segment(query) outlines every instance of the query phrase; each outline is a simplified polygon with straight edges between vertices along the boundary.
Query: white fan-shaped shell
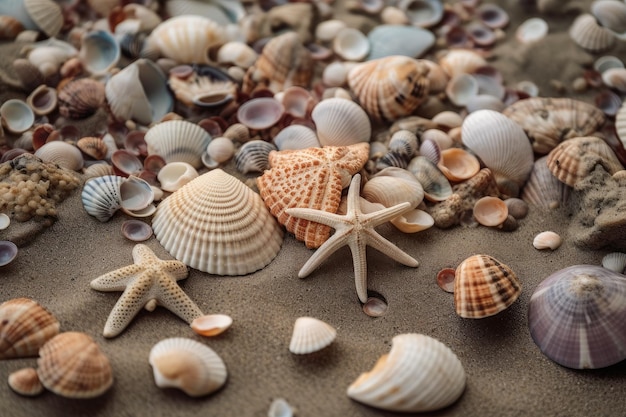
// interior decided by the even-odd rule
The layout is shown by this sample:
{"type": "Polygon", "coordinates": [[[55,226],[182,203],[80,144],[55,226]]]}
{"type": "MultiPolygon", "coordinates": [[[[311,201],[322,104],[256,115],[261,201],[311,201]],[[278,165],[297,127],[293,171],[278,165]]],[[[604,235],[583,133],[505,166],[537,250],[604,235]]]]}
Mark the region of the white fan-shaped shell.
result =
{"type": "Polygon", "coordinates": [[[517,183],[521,186],[526,180],[532,169],[534,158],[532,147],[529,140],[521,126],[502,114],[492,110],[479,110],[465,117],[462,127],[462,142],[477,155],[487,167],[491,169],[496,177],[504,177],[517,183]]]}
{"type": "Polygon", "coordinates": [[[212,137],[201,127],[193,123],[183,120],[170,120],[158,124],[149,129],[146,133],[145,138],[147,145],[149,154],[156,154],[162,157],[167,163],[174,162],[185,162],[196,168],[202,167],[202,155],[205,151],[212,137]]]}
{"type": "Polygon", "coordinates": [[[102,222],[107,222],[121,206],[120,186],[124,181],[124,177],[113,175],[104,175],[106,176],[96,177],[89,180],[84,185],[81,195],[83,205],[87,213],[95,217],[102,222]]]}
{"type": "Polygon", "coordinates": [[[311,128],[303,125],[290,125],[283,129],[274,137],[273,141],[279,151],[287,150],[305,149],[311,147],[319,147],[321,146],[316,134],[311,128]]]}
{"type": "Polygon", "coordinates": [[[617,135],[624,146],[626,146],[626,102],[624,102],[619,110],[616,115],[615,122],[615,126],[617,135]]]}
{"type": "Polygon", "coordinates": [[[297,354],[308,354],[323,349],[332,343],[336,336],[336,329],[325,322],[312,317],[299,317],[295,322],[291,340],[289,347],[290,352],[297,354]]]}
{"type": "Polygon", "coordinates": [[[357,104],[349,100],[338,98],[331,98],[322,101],[315,106],[312,112],[312,118],[316,125],[318,139],[322,146],[346,146],[362,142],[369,142],[371,134],[371,124],[367,113],[357,104]]]}
{"type": "Polygon", "coordinates": [[[186,338],[167,338],[154,345],[149,354],[149,362],[152,367],[156,385],[162,388],[171,387],[179,388],[189,395],[195,397],[207,395],[223,386],[227,378],[227,370],[223,361],[217,353],[207,346],[194,340],[186,338]]]}
{"type": "Polygon", "coordinates": [[[611,252],[604,256],[602,260],[602,266],[605,268],[618,273],[623,273],[626,268],[626,253],[618,252],[611,252]]]}
{"type": "Polygon", "coordinates": [[[53,141],[45,144],[35,152],[35,156],[37,156],[46,162],[53,162],[64,168],[77,171],[82,169],[84,161],[80,150],[75,146],[63,141],[53,141]]]}
{"type": "Polygon", "coordinates": [[[283,231],[269,212],[262,199],[241,181],[218,168],[195,179],[161,202],[153,219],[153,227],[155,235],[159,241],[170,254],[190,267],[213,274],[224,275],[244,275],[265,267],[277,254],[283,241],[283,231]]]}
{"type": "Polygon", "coordinates": [[[594,16],[588,13],[584,13],[577,17],[570,27],[569,34],[573,41],[585,50],[592,52],[600,52],[611,48],[615,42],[615,37],[611,31],[599,25],[599,24],[594,16]]]}
{"type": "Polygon", "coordinates": [[[64,21],[62,10],[60,6],[55,2],[51,0],[22,0],[25,8],[27,11],[30,17],[40,30],[50,37],[56,36],[60,31],[63,25],[64,21]]]}
{"type": "Polygon", "coordinates": [[[382,356],[371,371],[361,374],[348,388],[347,395],[354,400],[379,408],[392,411],[415,412],[434,411],[445,407],[456,401],[464,391],[466,380],[465,372],[459,359],[447,346],[435,339],[422,334],[401,334],[393,338],[391,352],[382,356]]]}

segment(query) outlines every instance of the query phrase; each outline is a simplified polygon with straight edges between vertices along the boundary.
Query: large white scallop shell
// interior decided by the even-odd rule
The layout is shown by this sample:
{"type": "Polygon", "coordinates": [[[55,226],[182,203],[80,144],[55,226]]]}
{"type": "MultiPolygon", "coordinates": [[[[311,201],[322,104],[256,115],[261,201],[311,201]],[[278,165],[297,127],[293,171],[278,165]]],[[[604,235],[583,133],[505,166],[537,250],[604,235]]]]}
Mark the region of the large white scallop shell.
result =
{"type": "Polygon", "coordinates": [[[389,353],[382,356],[371,371],[362,374],[348,387],[347,394],[350,398],[377,408],[394,411],[415,412],[434,411],[445,407],[455,402],[465,390],[466,374],[460,361],[450,348],[434,338],[421,334],[401,334],[392,338],[392,347],[389,353]]]}
{"type": "Polygon", "coordinates": [[[83,205],[87,213],[95,217],[102,222],[107,222],[121,206],[121,201],[120,186],[125,181],[124,177],[113,175],[104,175],[106,176],[96,177],[89,180],[84,185],[81,195],[83,205]]]}
{"type": "Polygon", "coordinates": [[[225,275],[244,275],[265,267],[277,254],[283,241],[283,231],[267,209],[262,199],[241,181],[218,168],[191,181],[160,203],[153,220],[154,235],[170,254],[190,267],[212,274],[225,275]]]}
{"type": "Polygon", "coordinates": [[[156,154],[162,157],[167,163],[174,162],[185,162],[196,168],[202,167],[202,155],[206,150],[212,137],[201,127],[193,123],[183,120],[170,120],[158,124],[149,129],[146,133],[145,138],[148,148],[148,154],[156,154]]]}
{"type": "Polygon", "coordinates": [[[361,142],[369,142],[371,134],[371,124],[367,113],[357,104],[349,100],[338,98],[332,98],[323,100],[314,107],[311,116],[316,125],[318,139],[322,146],[346,146],[355,144],[361,142]]]}
{"type": "Polygon", "coordinates": [[[326,347],[332,343],[336,336],[336,329],[324,321],[311,317],[300,317],[295,321],[293,331],[289,347],[290,352],[297,354],[309,354],[320,350],[326,347]]]}
{"type": "Polygon", "coordinates": [[[207,395],[219,389],[225,384],[227,377],[227,370],[223,361],[217,353],[207,346],[194,340],[187,338],[176,337],[162,340],[153,346],[149,355],[149,362],[152,367],[156,385],[162,388],[173,387],[181,389],[189,396],[196,397],[207,395]]]}

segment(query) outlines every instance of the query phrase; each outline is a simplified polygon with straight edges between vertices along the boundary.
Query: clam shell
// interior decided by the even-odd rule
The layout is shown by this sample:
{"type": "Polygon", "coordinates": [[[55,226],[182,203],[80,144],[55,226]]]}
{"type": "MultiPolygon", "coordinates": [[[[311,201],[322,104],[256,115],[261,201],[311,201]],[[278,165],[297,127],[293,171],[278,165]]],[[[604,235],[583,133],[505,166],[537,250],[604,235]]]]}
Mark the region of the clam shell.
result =
{"type": "Polygon", "coordinates": [[[417,156],[412,159],[408,165],[407,170],[414,174],[422,185],[424,192],[424,197],[429,200],[434,202],[447,200],[445,199],[452,195],[452,188],[449,181],[434,163],[424,156],[417,156]]]}
{"type": "Polygon", "coordinates": [[[121,232],[124,237],[132,241],[136,242],[140,242],[144,241],[148,239],[152,236],[153,232],[151,227],[146,223],[139,220],[131,219],[123,222],[121,228],[121,232]]]}
{"type": "Polygon", "coordinates": [[[35,152],[35,155],[45,162],[53,162],[64,168],[76,171],[78,171],[83,168],[84,161],[83,157],[79,149],[75,146],[63,141],[52,141],[46,143],[35,152]]]}
{"type": "MultiPolygon", "coordinates": [[[[442,159],[441,152],[442,150],[438,143],[430,139],[425,140],[422,136],[422,142],[419,149],[419,155],[423,156],[432,162],[436,165],[440,163],[442,159]]],[[[430,137],[435,135],[429,134],[429,138],[430,137]]]]}
{"type": "Polygon", "coordinates": [[[289,348],[290,352],[296,354],[309,354],[320,350],[330,345],[336,339],[336,329],[330,325],[323,321],[312,317],[299,317],[295,322],[289,348]]]}
{"type": "Polygon", "coordinates": [[[536,235],[533,240],[533,245],[537,250],[547,249],[556,250],[562,243],[562,239],[557,233],[550,231],[545,231],[536,235]]]}
{"type": "Polygon", "coordinates": [[[174,16],[189,15],[210,16],[212,20],[222,25],[239,21],[245,14],[242,4],[238,1],[224,0],[216,0],[209,2],[198,0],[169,0],[165,5],[165,9],[168,15],[174,16]]]}
{"type": "Polygon", "coordinates": [[[451,181],[459,182],[470,178],[477,174],[480,169],[480,163],[474,155],[460,148],[449,148],[440,152],[441,158],[437,166],[447,178],[451,181]]]}
{"type": "Polygon", "coordinates": [[[95,113],[105,103],[105,90],[104,86],[101,82],[87,78],[74,80],[67,83],[58,93],[59,111],[62,116],[77,119],[85,118],[95,113]]]}
{"type": "Polygon", "coordinates": [[[13,242],[6,240],[2,240],[0,243],[0,267],[7,265],[13,261],[17,256],[18,252],[18,248],[13,242]]]}
{"type": "Polygon", "coordinates": [[[553,273],[538,285],[530,299],[528,314],[528,323],[531,335],[536,344],[547,357],[563,366],[576,369],[592,369],[606,367],[626,359],[626,277],[602,267],[593,265],[574,265],[553,273]]]}
{"type": "Polygon", "coordinates": [[[398,153],[406,156],[412,158],[417,150],[418,146],[418,141],[417,136],[413,133],[407,130],[399,130],[392,135],[390,139],[388,147],[389,151],[398,153]]]}
{"type": "Polygon", "coordinates": [[[589,52],[598,53],[610,49],[614,44],[616,39],[613,33],[600,25],[594,16],[588,13],[583,13],[576,18],[570,27],[569,32],[570,38],[578,45],[589,52]]]}
{"type": "Polygon", "coordinates": [[[508,213],[508,208],[504,201],[496,197],[486,196],[476,200],[473,209],[473,215],[479,224],[490,227],[500,226],[507,219],[508,213]]]}
{"type": "Polygon", "coordinates": [[[552,174],[562,182],[574,188],[578,182],[584,179],[595,169],[598,164],[602,166],[611,175],[619,171],[624,169],[620,162],[608,144],[602,139],[593,136],[573,138],[561,143],[548,154],[547,163],[548,167],[552,174]]]}
{"type": "Polygon", "coordinates": [[[342,58],[349,61],[361,61],[367,56],[370,51],[370,43],[368,38],[358,29],[346,27],[346,28],[340,30],[334,38],[333,41],[333,51],[342,58]]]}
{"type": "Polygon", "coordinates": [[[605,268],[617,273],[623,274],[623,273],[626,268],[626,253],[618,252],[611,252],[604,256],[602,260],[602,266],[605,268]]]}
{"type": "Polygon", "coordinates": [[[252,172],[262,172],[270,168],[269,157],[270,152],[277,150],[276,146],[272,143],[261,140],[251,140],[253,141],[246,142],[239,150],[235,156],[235,163],[238,171],[245,174],[252,172]]]}
{"type": "Polygon", "coordinates": [[[191,165],[185,162],[170,162],[160,169],[157,175],[157,178],[161,186],[161,189],[165,191],[172,192],[176,191],[191,181],[199,176],[198,171],[191,165]]]}
{"type": "Polygon", "coordinates": [[[506,265],[488,255],[473,255],[462,262],[457,268],[455,274],[454,298],[455,308],[458,315],[465,318],[482,318],[494,315],[508,308],[521,295],[521,286],[514,272],[506,265]]]}
{"type": "Polygon", "coordinates": [[[57,93],[55,89],[42,84],[33,91],[31,93],[27,98],[26,102],[33,110],[34,114],[41,116],[46,115],[52,112],[56,109],[58,102],[57,93]]]}
{"type": "Polygon", "coordinates": [[[233,156],[235,152],[235,147],[233,142],[231,139],[224,137],[218,137],[212,139],[207,148],[206,154],[210,159],[218,164],[224,163],[230,160],[233,156]]]}
{"type": "Polygon", "coordinates": [[[8,228],[10,224],[11,221],[9,216],[8,215],[4,213],[0,213],[0,230],[4,230],[8,228]]]}
{"type": "Polygon", "coordinates": [[[124,181],[124,177],[113,175],[104,175],[106,176],[96,177],[86,181],[81,194],[82,203],[87,213],[95,217],[102,222],[107,222],[121,206],[120,186],[124,181]]]}
{"type": "Polygon", "coordinates": [[[445,89],[446,95],[451,102],[457,106],[467,106],[470,101],[478,95],[479,90],[479,86],[476,78],[469,74],[461,73],[452,77],[449,81],[445,89]]]}
{"type": "Polygon", "coordinates": [[[274,144],[278,150],[289,150],[304,149],[312,147],[321,147],[321,145],[314,130],[306,126],[300,125],[290,125],[280,131],[273,139],[274,144]]]}
{"type": "Polygon", "coordinates": [[[113,383],[112,370],[107,357],[103,354],[98,346],[91,337],[83,333],[77,332],[66,332],[58,335],[48,341],[39,351],[38,367],[37,372],[43,386],[58,395],[68,398],[93,398],[101,395],[109,389],[113,383]]]}
{"type": "Polygon", "coordinates": [[[339,98],[332,98],[320,101],[313,109],[311,116],[316,125],[317,136],[322,146],[346,146],[355,144],[361,142],[369,142],[371,135],[371,124],[367,114],[359,105],[351,101],[339,98]]]}
{"type": "Polygon", "coordinates": [[[180,389],[190,396],[197,397],[207,395],[219,389],[225,384],[227,377],[227,370],[223,361],[217,353],[207,346],[194,340],[186,338],[169,338],[160,341],[152,347],[149,356],[149,362],[153,369],[155,382],[158,387],[165,388],[172,387],[180,389]]]}
{"type": "Polygon", "coordinates": [[[26,396],[36,396],[43,392],[44,388],[39,379],[36,369],[32,368],[23,368],[10,374],[8,378],[8,383],[11,389],[19,394],[26,396]]]}
{"type": "Polygon", "coordinates": [[[367,113],[374,119],[391,121],[411,114],[425,99],[428,93],[429,81],[427,75],[429,70],[427,65],[420,61],[409,57],[401,56],[389,56],[357,65],[348,73],[348,84],[367,113]]]}
{"type": "Polygon", "coordinates": [[[143,179],[131,175],[120,184],[120,206],[124,211],[129,212],[139,211],[147,208],[151,204],[154,199],[154,192],[149,184],[143,179]]]}
{"type": "Polygon", "coordinates": [[[156,154],[162,157],[167,163],[174,162],[185,162],[191,165],[195,168],[200,168],[202,164],[201,156],[205,151],[211,139],[210,135],[206,131],[196,124],[182,120],[172,120],[156,124],[146,132],[145,138],[148,148],[148,154],[156,154]]]}
{"type": "Polygon", "coordinates": [[[404,11],[410,23],[415,26],[426,28],[432,27],[441,21],[444,13],[444,4],[439,0],[400,0],[397,7],[401,10],[404,11]]]}
{"type": "Polygon", "coordinates": [[[184,186],[160,203],[153,219],[153,227],[155,235],[159,241],[170,254],[190,267],[213,274],[224,275],[244,275],[260,269],[269,264],[279,251],[283,238],[283,232],[277,223],[271,216],[260,197],[239,180],[220,169],[216,169],[200,176],[184,186]]]}
{"type": "Polygon", "coordinates": [[[113,152],[110,157],[114,170],[114,172],[122,176],[127,177],[130,175],[137,175],[141,171],[143,167],[142,163],[136,155],[125,149],[121,149],[113,152]]]}
{"type": "MultiPolygon", "coordinates": [[[[23,4],[30,18],[40,30],[50,37],[54,37],[59,33],[63,26],[64,20],[61,7],[55,2],[50,0],[23,0],[23,4]]],[[[26,28],[32,29],[30,26],[26,28]]]]}
{"type": "Polygon", "coordinates": [[[234,320],[229,316],[224,314],[207,314],[194,319],[190,325],[194,332],[200,335],[210,337],[219,335],[228,329],[234,320]]]}
{"type": "Polygon", "coordinates": [[[624,35],[626,35],[626,4],[620,1],[606,0],[596,0],[591,5],[590,12],[596,19],[601,26],[609,30],[621,39],[624,39],[624,35]]]}
{"type": "Polygon", "coordinates": [[[271,97],[259,97],[250,100],[241,105],[237,112],[237,120],[250,129],[260,130],[269,128],[274,125],[280,120],[284,113],[284,107],[279,101],[271,97]]]}
{"type": "Polygon", "coordinates": [[[17,358],[36,356],[40,348],[50,339],[59,333],[60,324],[56,318],[36,301],[26,298],[15,298],[0,304],[0,359],[17,358]]]}
{"type": "Polygon", "coordinates": [[[605,85],[615,89],[622,93],[626,92],[626,68],[612,68],[605,70],[602,74],[602,79],[605,85]]]}
{"type": "Polygon", "coordinates": [[[9,99],[0,106],[0,116],[3,124],[10,132],[17,133],[21,133],[29,129],[33,124],[35,120],[35,115],[32,109],[25,101],[17,99],[9,99]]]}
{"type": "Polygon", "coordinates": [[[377,408],[393,411],[410,412],[421,412],[438,410],[450,405],[460,397],[464,390],[466,382],[466,375],[460,360],[446,345],[435,339],[422,334],[401,334],[393,338],[390,352],[382,356],[371,371],[362,374],[348,387],[347,394],[352,399],[377,408]]]}
{"type": "Polygon", "coordinates": [[[432,216],[425,211],[418,209],[414,209],[403,214],[389,221],[396,227],[396,228],[404,233],[416,233],[428,229],[434,225],[434,220],[432,216]]]}
{"type": "Polygon", "coordinates": [[[536,207],[547,209],[552,209],[564,205],[569,198],[570,191],[570,187],[558,180],[550,171],[547,164],[548,155],[536,159],[529,178],[522,191],[521,198],[528,203],[536,207]]]}
{"type": "Polygon", "coordinates": [[[111,33],[100,30],[89,32],[82,37],[81,46],[79,53],[79,57],[84,69],[88,72],[95,75],[103,75],[116,66],[120,59],[121,55],[120,43],[115,39],[111,33]]]}
{"type": "Polygon", "coordinates": [[[392,151],[389,151],[384,155],[377,160],[375,166],[378,171],[382,170],[386,168],[392,167],[406,169],[408,166],[409,158],[411,158],[407,155],[392,151]]]}

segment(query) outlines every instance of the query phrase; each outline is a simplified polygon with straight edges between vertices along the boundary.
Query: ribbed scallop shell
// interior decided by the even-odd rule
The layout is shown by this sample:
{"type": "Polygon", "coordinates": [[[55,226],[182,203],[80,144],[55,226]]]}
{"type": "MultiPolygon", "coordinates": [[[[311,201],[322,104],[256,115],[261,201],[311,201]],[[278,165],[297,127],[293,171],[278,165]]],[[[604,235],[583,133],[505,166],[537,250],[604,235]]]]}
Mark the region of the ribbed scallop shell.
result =
{"type": "Polygon", "coordinates": [[[124,177],[113,175],[107,175],[93,178],[85,182],[81,195],[82,202],[86,212],[95,217],[102,222],[107,222],[121,206],[121,201],[120,186],[125,181],[124,177]]]}
{"type": "Polygon", "coordinates": [[[202,155],[205,151],[212,137],[206,131],[196,124],[183,120],[170,120],[158,124],[149,129],[146,133],[145,140],[148,147],[148,155],[156,154],[160,156],[167,162],[187,162],[195,168],[200,168],[202,165],[202,155]]]}
{"type": "Polygon", "coordinates": [[[91,398],[99,396],[109,389],[113,382],[112,370],[108,359],[101,351],[93,339],[86,334],[78,332],[66,332],[58,335],[47,342],[39,351],[38,367],[37,372],[44,387],[58,395],[68,398],[91,398]]]}
{"type": "Polygon", "coordinates": [[[624,102],[618,111],[615,117],[615,125],[616,133],[618,137],[624,146],[626,146],[626,102],[624,102]]]}
{"type": "Polygon", "coordinates": [[[571,188],[556,178],[550,171],[547,164],[548,155],[536,159],[529,178],[522,191],[521,198],[528,203],[534,206],[546,209],[551,209],[559,207],[565,204],[569,198],[571,188]]]}
{"type": "Polygon", "coordinates": [[[338,98],[332,98],[320,101],[313,109],[311,116],[316,126],[317,136],[322,146],[346,146],[355,144],[361,142],[369,142],[371,134],[371,124],[367,114],[359,105],[349,100],[338,98]]]}
{"type": "Polygon", "coordinates": [[[602,266],[605,268],[618,273],[623,273],[626,268],[626,253],[620,252],[611,252],[604,256],[602,260],[602,266]]]}
{"type": "Polygon", "coordinates": [[[357,65],[348,74],[348,84],[357,97],[361,105],[370,116],[377,120],[391,121],[409,115],[425,100],[428,93],[429,81],[427,77],[428,66],[422,62],[405,56],[389,56],[357,65]]]}
{"type": "Polygon", "coordinates": [[[533,97],[518,101],[506,108],[502,113],[520,125],[531,140],[534,152],[541,154],[546,154],[564,140],[576,137],[587,136],[598,130],[605,123],[605,117],[601,110],[590,104],[581,101],[568,98],[555,98],[533,97]]]}
{"type": "Polygon", "coordinates": [[[77,141],[76,146],[84,153],[92,158],[97,160],[101,160],[105,158],[107,154],[108,150],[106,143],[102,139],[98,137],[83,137],[77,141]]]}
{"type": "Polygon", "coordinates": [[[189,15],[183,15],[170,18],[166,20],[155,28],[148,39],[148,44],[152,46],[156,46],[163,56],[185,64],[195,63],[200,64],[208,64],[213,63],[209,57],[209,48],[219,45],[225,41],[224,29],[212,20],[206,17],[189,15]]]}
{"type": "Polygon", "coordinates": [[[406,156],[409,158],[413,157],[418,148],[418,141],[417,137],[414,133],[407,130],[399,130],[392,135],[389,141],[388,147],[391,152],[395,152],[406,156]]]}
{"type": "Polygon", "coordinates": [[[561,143],[548,154],[547,163],[548,167],[552,174],[562,182],[574,188],[578,182],[584,179],[595,169],[597,165],[601,165],[610,175],[624,169],[609,145],[602,139],[592,136],[569,139],[561,143]]]}
{"type": "Polygon", "coordinates": [[[23,298],[15,298],[0,304],[0,359],[16,358],[36,356],[40,348],[50,339],[59,333],[60,324],[54,316],[34,300],[23,298]]]}
{"type": "Polygon", "coordinates": [[[532,338],[544,354],[554,361],[566,367],[578,369],[592,369],[606,367],[626,359],[626,277],[597,265],[575,265],[555,272],[539,284],[530,299],[528,314],[528,322],[532,338]]]}
{"type": "Polygon", "coordinates": [[[238,179],[226,173],[220,169],[216,169],[200,176],[184,186],[160,203],[153,220],[154,235],[170,254],[190,267],[213,274],[224,275],[244,275],[263,268],[277,255],[283,240],[283,231],[272,217],[259,196],[238,179]]]}
{"type": "Polygon", "coordinates": [[[62,116],[77,119],[88,117],[95,113],[105,103],[105,90],[104,86],[101,82],[88,78],[84,78],[68,82],[58,93],[59,112],[62,116]]]}
{"type": "Polygon", "coordinates": [[[35,155],[45,162],[53,162],[64,168],[76,171],[78,171],[83,168],[84,161],[83,157],[79,149],[75,146],[63,141],[52,141],[46,143],[35,152],[35,155]]]}
{"type": "Polygon", "coordinates": [[[22,0],[25,8],[27,11],[30,17],[43,32],[50,37],[55,37],[60,31],[63,25],[64,21],[62,10],[60,6],[56,2],[49,0],[22,0]]]}
{"type": "Polygon", "coordinates": [[[583,13],[577,17],[570,27],[569,32],[570,38],[578,45],[589,52],[598,53],[610,49],[614,44],[616,39],[613,33],[599,24],[594,16],[588,13],[583,13]]]}
{"type": "Polygon", "coordinates": [[[280,131],[273,139],[274,143],[279,150],[286,150],[305,149],[311,147],[320,147],[321,145],[318,139],[315,131],[308,127],[303,125],[290,125],[280,131]]]}
{"type": "Polygon", "coordinates": [[[467,116],[462,125],[462,139],[464,144],[481,159],[486,166],[491,169],[496,178],[504,178],[514,181],[520,186],[526,181],[534,163],[533,150],[523,129],[516,123],[500,113],[490,110],[479,110],[467,116]]]}
{"type": "Polygon", "coordinates": [[[192,339],[176,337],[162,340],[153,346],[149,355],[149,362],[152,367],[156,385],[162,388],[173,387],[181,389],[189,396],[196,397],[207,395],[219,389],[225,384],[227,377],[227,370],[225,364],[218,354],[209,347],[192,339]]]}
{"type": "Polygon", "coordinates": [[[235,162],[238,171],[245,174],[252,172],[262,172],[270,168],[269,157],[270,152],[278,150],[274,144],[260,140],[251,140],[253,141],[246,142],[239,150],[235,156],[235,162]]]}
{"type": "Polygon", "coordinates": [[[299,317],[295,322],[289,348],[290,352],[296,354],[309,354],[320,350],[326,347],[332,343],[336,337],[336,329],[324,321],[311,317],[299,317]]]}
{"type": "Polygon", "coordinates": [[[482,318],[494,315],[508,308],[521,294],[521,286],[514,272],[506,265],[488,255],[474,255],[464,260],[457,268],[455,275],[454,300],[456,312],[460,316],[466,318],[482,318]]]}
{"type": "Polygon", "coordinates": [[[466,374],[460,361],[451,349],[439,341],[423,334],[401,334],[393,338],[390,352],[382,356],[371,371],[361,374],[348,388],[347,395],[355,400],[377,408],[393,411],[410,412],[422,412],[438,410],[448,406],[455,402],[463,393],[466,382],[466,374]]]}

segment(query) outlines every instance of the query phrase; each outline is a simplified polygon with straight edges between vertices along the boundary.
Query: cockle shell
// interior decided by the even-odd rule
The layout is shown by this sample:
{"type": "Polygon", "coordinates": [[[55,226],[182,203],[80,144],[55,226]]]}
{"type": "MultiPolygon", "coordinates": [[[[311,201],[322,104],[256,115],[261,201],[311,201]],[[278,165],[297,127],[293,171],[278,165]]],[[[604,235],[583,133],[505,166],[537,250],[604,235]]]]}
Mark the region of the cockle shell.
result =
{"type": "Polygon", "coordinates": [[[36,356],[40,348],[50,339],[59,333],[60,324],[56,318],[36,301],[26,298],[15,298],[0,304],[0,359],[17,358],[36,356]]]}
{"type": "Polygon", "coordinates": [[[270,152],[277,150],[276,146],[272,143],[261,140],[251,140],[253,141],[246,142],[239,150],[235,156],[235,163],[238,171],[245,174],[252,172],[262,172],[270,168],[269,157],[270,152]]]}
{"type": "Polygon", "coordinates": [[[611,48],[615,42],[616,39],[613,33],[600,25],[594,16],[588,13],[583,13],[576,18],[570,27],[569,34],[572,40],[578,45],[584,49],[594,53],[602,52],[611,48]]]}
{"type": "Polygon", "coordinates": [[[521,198],[528,203],[534,206],[546,209],[553,209],[564,205],[569,198],[571,188],[556,178],[550,171],[547,164],[548,155],[536,159],[529,178],[522,190],[521,198]]]}
{"type": "Polygon", "coordinates": [[[331,344],[336,339],[336,329],[324,321],[311,317],[299,317],[295,322],[289,348],[290,352],[296,354],[309,354],[320,350],[331,344]]]}
{"type": "Polygon", "coordinates": [[[421,334],[402,334],[393,337],[391,351],[382,356],[371,371],[362,374],[348,387],[347,394],[350,398],[374,407],[392,411],[411,412],[421,412],[439,410],[452,404],[462,395],[466,382],[466,374],[460,361],[450,348],[434,338],[421,334]]]}
{"type": "Polygon", "coordinates": [[[52,141],[46,143],[35,152],[35,155],[45,162],[53,162],[64,168],[76,171],[78,171],[83,168],[84,161],[83,157],[79,149],[75,146],[63,141],[52,141]]]}
{"type": "Polygon", "coordinates": [[[49,114],[57,108],[58,100],[56,90],[44,84],[42,84],[33,91],[31,93],[27,98],[26,103],[32,108],[34,113],[40,116],[49,114]]]}
{"type": "Polygon", "coordinates": [[[494,315],[508,308],[521,295],[521,286],[514,272],[506,265],[488,255],[474,255],[464,260],[457,268],[455,275],[454,298],[455,308],[458,315],[465,318],[482,318],[494,315]]]}
{"type": "Polygon", "coordinates": [[[391,121],[411,114],[425,99],[428,93],[429,81],[427,75],[429,70],[427,65],[420,61],[409,57],[401,56],[388,56],[357,65],[348,73],[348,84],[357,97],[361,105],[373,119],[391,121]]]}
{"type": "Polygon", "coordinates": [[[76,145],[83,153],[96,160],[101,160],[107,156],[108,150],[106,143],[101,139],[102,138],[89,136],[79,139],[76,145]]]}
{"type": "Polygon", "coordinates": [[[124,177],[113,175],[104,175],[106,176],[96,177],[86,181],[81,194],[82,203],[87,213],[95,217],[102,222],[107,222],[121,206],[120,186],[124,181],[124,177]]]}
{"type": "Polygon", "coordinates": [[[190,267],[212,274],[225,275],[244,275],[260,269],[269,264],[279,251],[283,238],[282,230],[270,214],[260,197],[238,179],[219,169],[215,169],[191,181],[160,203],[153,219],[153,227],[155,235],[159,241],[170,254],[190,267]]]}
{"type": "Polygon", "coordinates": [[[167,162],[187,162],[195,168],[199,168],[203,165],[201,158],[207,147],[211,139],[210,135],[206,131],[196,124],[182,120],[170,120],[155,125],[146,132],[145,138],[148,148],[148,155],[156,154],[160,156],[167,162]]]}
{"type": "Polygon", "coordinates": [[[407,156],[408,158],[412,158],[417,150],[418,146],[418,141],[417,137],[414,133],[407,130],[399,130],[392,135],[389,141],[388,147],[389,151],[398,153],[407,156]]]}
{"type": "Polygon", "coordinates": [[[549,358],[563,366],[576,369],[592,369],[606,367],[626,359],[626,276],[595,265],[574,265],[553,273],[538,285],[530,299],[528,314],[528,324],[532,338],[543,353],[549,358]]]}
{"type": "Polygon", "coordinates": [[[148,44],[153,45],[160,51],[163,56],[184,64],[212,64],[209,54],[210,48],[217,46],[225,41],[224,31],[222,27],[210,19],[202,16],[182,15],[165,20],[154,29],[148,39],[148,44]]]}
{"type": "Polygon", "coordinates": [[[380,171],[366,182],[362,189],[361,193],[362,197],[371,202],[383,204],[387,208],[405,202],[409,202],[412,208],[416,207],[423,201],[424,193],[422,185],[412,173],[404,169],[393,167],[389,167],[380,171]]]}
{"type": "Polygon", "coordinates": [[[597,165],[601,165],[609,174],[613,174],[624,169],[624,168],[608,144],[603,140],[597,137],[591,136],[570,139],[561,143],[548,154],[547,163],[549,169],[555,177],[564,183],[574,188],[578,182],[583,180],[594,170],[597,165]]]}
{"type": "Polygon", "coordinates": [[[113,382],[112,370],[108,358],[103,354],[98,346],[91,337],[84,333],[76,332],[65,332],[58,335],[48,341],[39,351],[38,367],[37,372],[43,386],[58,395],[68,398],[94,398],[106,392],[111,386],[113,382]]]}
{"type": "Polygon", "coordinates": [[[313,109],[311,116],[316,125],[317,136],[322,146],[346,146],[355,144],[361,142],[369,142],[371,134],[371,124],[367,114],[359,105],[351,101],[339,98],[332,98],[320,101],[313,109]]]}
{"type": "Polygon", "coordinates": [[[88,78],[83,78],[68,82],[58,93],[59,111],[62,116],[74,119],[81,119],[92,115],[105,103],[105,87],[101,82],[88,78]]]}
{"type": "Polygon", "coordinates": [[[63,25],[63,15],[61,7],[55,2],[51,0],[21,0],[13,2],[3,2],[0,6],[0,15],[4,15],[11,16],[19,21],[25,29],[32,30],[38,30],[45,33],[48,37],[54,37],[59,33],[63,25]]]}
{"type": "Polygon", "coordinates": [[[227,377],[227,370],[225,364],[218,354],[206,345],[191,339],[176,337],[162,340],[153,346],[149,355],[149,362],[153,369],[155,382],[158,387],[165,388],[172,387],[180,389],[190,396],[197,397],[207,395],[219,389],[225,384],[227,377]]]}
{"type": "Polygon", "coordinates": [[[605,117],[601,110],[590,104],[569,98],[556,98],[534,97],[518,101],[506,108],[502,113],[520,125],[531,140],[534,152],[541,154],[546,154],[564,140],[576,137],[587,136],[598,130],[605,123],[605,117]]]}
{"type": "Polygon", "coordinates": [[[478,53],[471,50],[463,49],[452,49],[439,59],[439,64],[446,74],[451,78],[459,74],[472,74],[479,68],[487,65],[487,61],[480,55],[478,53]]]}
{"type": "Polygon", "coordinates": [[[626,253],[620,252],[611,252],[604,256],[602,260],[602,266],[607,269],[622,274],[626,268],[626,253]]]}
{"type": "Polygon", "coordinates": [[[8,383],[11,389],[19,394],[27,396],[36,396],[43,392],[44,388],[39,379],[36,369],[32,368],[23,368],[10,374],[8,378],[8,383]]]}
{"type": "Polygon", "coordinates": [[[25,101],[17,99],[9,99],[0,106],[0,116],[2,123],[10,132],[17,133],[21,133],[29,129],[33,124],[35,120],[35,115],[32,109],[25,101]]]}
{"type": "Polygon", "coordinates": [[[314,130],[306,126],[300,125],[290,125],[283,129],[272,139],[279,151],[286,150],[304,149],[312,147],[321,147],[321,145],[314,130]]]}

